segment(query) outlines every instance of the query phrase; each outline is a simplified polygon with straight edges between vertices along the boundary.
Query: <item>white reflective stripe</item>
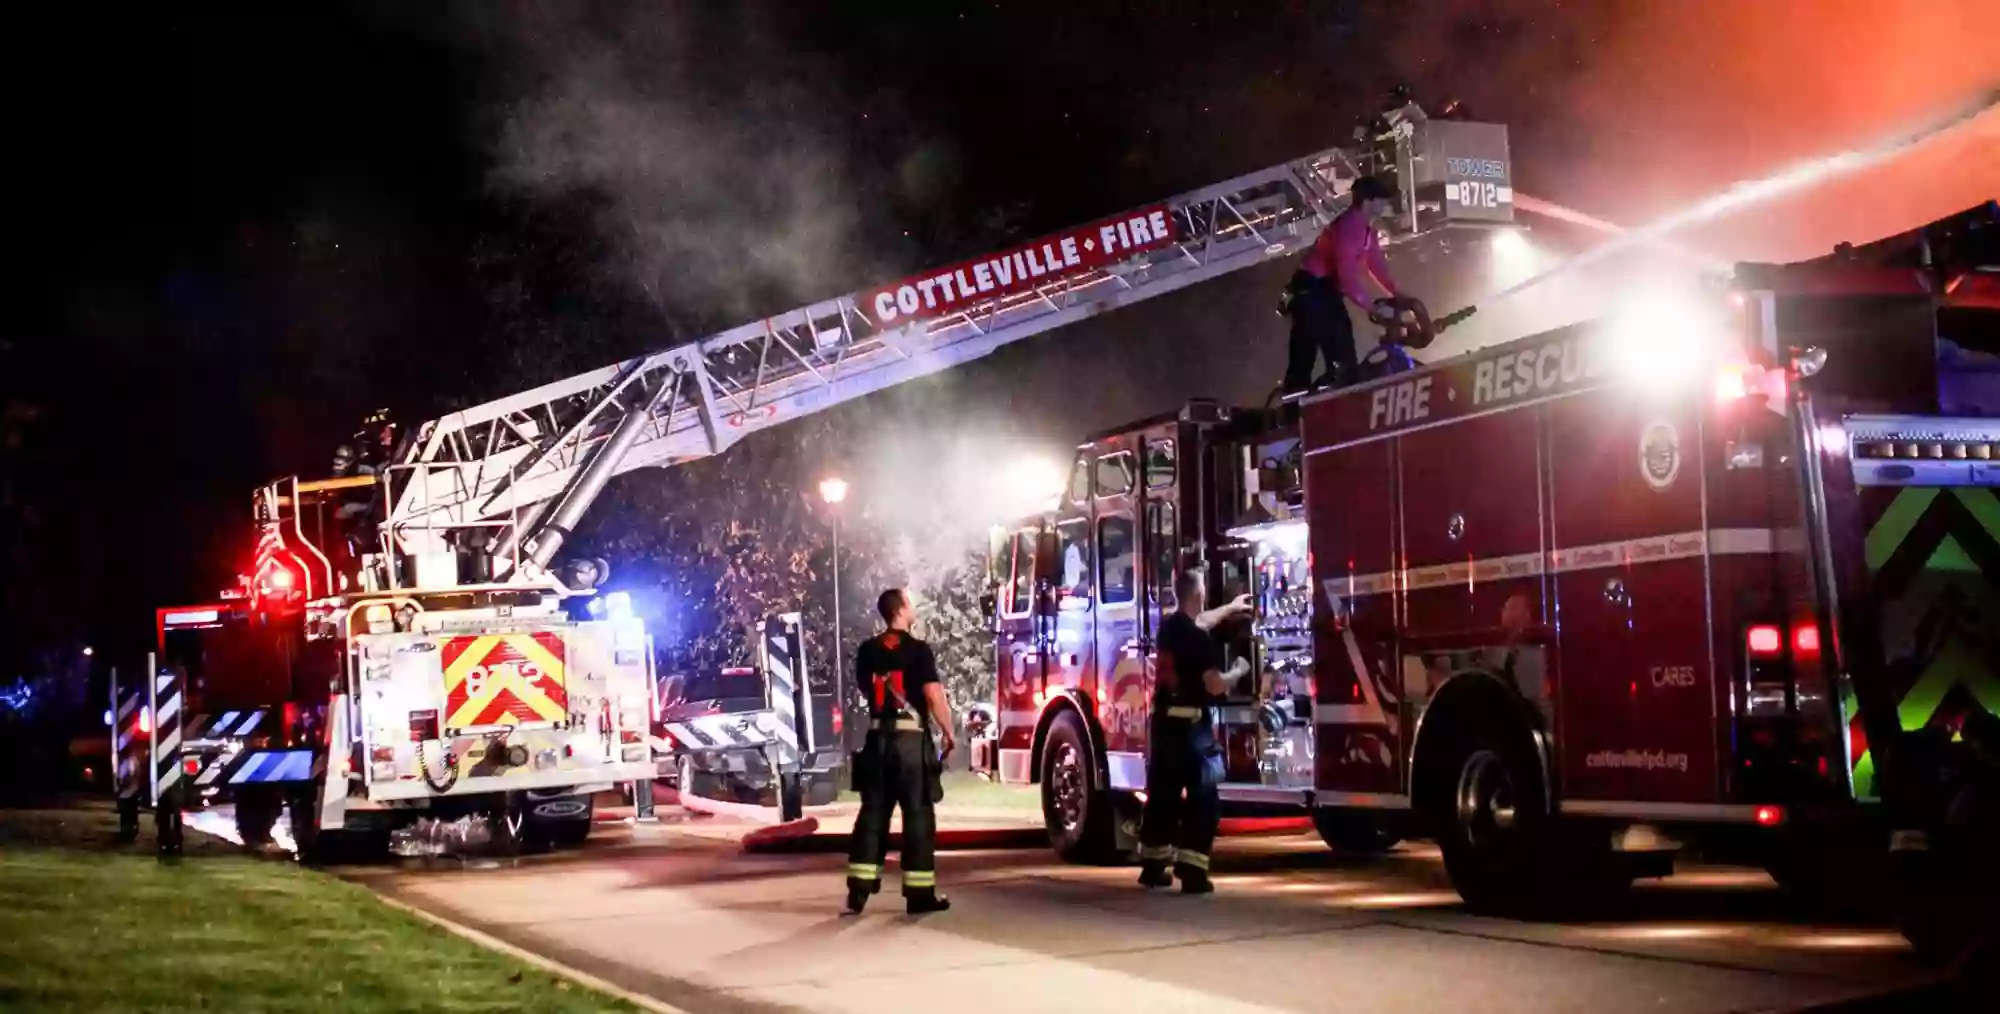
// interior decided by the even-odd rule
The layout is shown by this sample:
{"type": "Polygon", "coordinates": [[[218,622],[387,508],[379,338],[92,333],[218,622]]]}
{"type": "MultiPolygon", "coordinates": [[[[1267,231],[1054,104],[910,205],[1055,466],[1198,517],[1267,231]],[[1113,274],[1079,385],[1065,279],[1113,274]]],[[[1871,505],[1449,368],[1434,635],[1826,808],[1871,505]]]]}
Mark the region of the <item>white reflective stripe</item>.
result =
{"type": "Polygon", "coordinates": [[[238,728],[234,731],[233,735],[239,737],[247,736],[258,727],[265,714],[263,710],[252,710],[247,715],[238,728]]]}
{"type": "Polygon", "coordinates": [[[180,712],[181,704],[181,696],[176,694],[166,698],[160,703],[156,723],[157,728],[166,728],[180,712]]]}
{"type": "Polygon", "coordinates": [[[207,785],[215,781],[221,773],[223,765],[219,760],[213,760],[205,767],[201,771],[196,780],[196,785],[207,785]]]}
{"type": "Polygon", "coordinates": [[[232,710],[225,713],[215,721],[212,728],[208,730],[209,735],[217,737],[228,735],[232,724],[236,721],[241,714],[239,710],[232,710]]]}
{"type": "Polygon", "coordinates": [[[1775,533],[1766,527],[1683,532],[1596,544],[1558,548],[1546,554],[1535,552],[1483,558],[1386,572],[1359,573],[1329,578],[1321,583],[1329,599],[1364,597],[1394,591],[1399,583],[1406,592],[1453,585],[1472,585],[1484,582],[1696,558],[1701,556],[1764,555],[1776,551],[1775,533]]]}

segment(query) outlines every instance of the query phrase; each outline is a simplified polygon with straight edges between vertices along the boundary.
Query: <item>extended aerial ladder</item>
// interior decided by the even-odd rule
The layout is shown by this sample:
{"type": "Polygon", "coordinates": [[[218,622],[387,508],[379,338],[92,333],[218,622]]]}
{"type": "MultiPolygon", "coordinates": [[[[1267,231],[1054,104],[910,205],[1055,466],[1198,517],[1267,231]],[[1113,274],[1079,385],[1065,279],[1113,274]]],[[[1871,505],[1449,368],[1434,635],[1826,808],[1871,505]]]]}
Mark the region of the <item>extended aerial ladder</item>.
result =
{"type": "Polygon", "coordinates": [[[636,469],[671,465],[720,453],[747,435],[986,356],[998,348],[1083,319],[1295,253],[1346,206],[1351,181],[1370,171],[1394,179],[1403,199],[1385,238],[1393,243],[1452,226],[1504,226],[1512,222],[1513,202],[1506,130],[1499,125],[1434,120],[1399,123],[1353,147],[1325,150],[897,284],[820,301],[700,339],[446,415],[421,425],[402,457],[387,466],[388,503],[378,566],[369,569],[375,590],[449,588],[471,572],[497,584],[548,584],[550,563],[611,477],[636,469]],[[472,568],[459,566],[467,547],[477,556],[472,568]]]}

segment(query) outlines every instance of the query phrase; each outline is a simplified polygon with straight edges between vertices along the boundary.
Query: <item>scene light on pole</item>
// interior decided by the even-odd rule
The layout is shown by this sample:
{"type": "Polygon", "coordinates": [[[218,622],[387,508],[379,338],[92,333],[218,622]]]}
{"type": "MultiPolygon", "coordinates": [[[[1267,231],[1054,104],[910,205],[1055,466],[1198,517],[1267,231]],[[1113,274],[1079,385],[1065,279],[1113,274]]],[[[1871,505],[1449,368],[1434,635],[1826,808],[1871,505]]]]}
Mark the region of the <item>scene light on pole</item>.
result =
{"type": "Polygon", "coordinates": [[[838,505],[844,501],[848,492],[848,483],[843,479],[836,477],[829,477],[821,481],[818,488],[823,501],[831,505],[838,505]]]}

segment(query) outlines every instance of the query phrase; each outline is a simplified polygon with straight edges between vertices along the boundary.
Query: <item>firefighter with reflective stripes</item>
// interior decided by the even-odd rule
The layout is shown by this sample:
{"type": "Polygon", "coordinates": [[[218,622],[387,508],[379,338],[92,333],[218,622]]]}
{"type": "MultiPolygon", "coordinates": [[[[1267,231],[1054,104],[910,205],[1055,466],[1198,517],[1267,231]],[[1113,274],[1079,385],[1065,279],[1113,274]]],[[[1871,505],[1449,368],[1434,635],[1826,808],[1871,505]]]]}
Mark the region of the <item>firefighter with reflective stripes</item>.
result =
{"type": "Polygon", "coordinates": [[[1185,894],[1204,894],[1214,890],[1209,878],[1210,852],[1219,821],[1218,787],[1224,770],[1222,748],[1214,733],[1214,707],[1225,695],[1229,686],[1249,672],[1249,660],[1242,659],[1226,673],[1220,671],[1221,653],[1209,631],[1220,621],[1251,609],[1247,596],[1205,613],[1205,588],[1200,571],[1186,570],[1177,576],[1174,587],[1178,607],[1160,626],[1146,784],[1147,794],[1141,828],[1141,885],[1150,888],[1169,887],[1177,874],[1185,894]]]}
{"type": "Polygon", "coordinates": [[[878,598],[877,609],[888,629],[859,646],[855,663],[856,685],[868,697],[869,725],[864,746],[854,759],[854,777],[862,802],[850,840],[847,909],[859,914],[870,896],[879,891],[890,817],[899,806],[903,817],[903,837],[900,852],[906,908],[911,914],[944,911],[950,902],[936,890],[934,803],[941,794],[942,760],[955,746],[949,709],[930,645],[909,633],[915,612],[905,591],[891,588],[878,598]],[[929,730],[934,725],[944,748],[941,755],[929,730]]]}

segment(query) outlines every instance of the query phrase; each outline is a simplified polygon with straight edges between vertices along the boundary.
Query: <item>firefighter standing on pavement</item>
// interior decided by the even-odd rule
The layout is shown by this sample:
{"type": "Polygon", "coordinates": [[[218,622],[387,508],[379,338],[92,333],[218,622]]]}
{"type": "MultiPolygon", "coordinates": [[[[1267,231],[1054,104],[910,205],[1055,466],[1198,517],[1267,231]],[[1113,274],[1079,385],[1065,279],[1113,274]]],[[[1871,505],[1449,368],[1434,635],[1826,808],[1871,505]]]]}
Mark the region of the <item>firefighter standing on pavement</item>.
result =
{"type": "Polygon", "coordinates": [[[1344,300],[1350,300],[1375,316],[1388,313],[1386,301],[1372,297],[1369,282],[1391,299],[1397,295],[1373,222],[1391,209],[1394,196],[1390,186],[1375,176],[1365,176],[1356,180],[1350,192],[1351,202],[1316,239],[1287,287],[1284,309],[1291,319],[1287,370],[1282,384],[1285,395],[1303,392],[1313,383],[1312,373],[1316,358],[1323,357],[1327,368],[1319,384],[1336,386],[1353,382],[1357,363],[1354,330],[1344,300]]]}
{"type": "Polygon", "coordinates": [[[855,662],[857,686],[868,699],[869,725],[865,744],[855,759],[855,778],[862,802],[850,840],[847,909],[858,914],[879,887],[891,812],[902,809],[903,837],[900,852],[905,903],[911,915],[948,909],[950,901],[936,891],[934,807],[943,759],[955,746],[949,706],[938,678],[932,648],[909,632],[915,612],[902,589],[889,589],[878,598],[877,609],[888,629],[859,646],[855,662]],[[934,724],[944,747],[940,755],[929,729],[934,724]]]}
{"type": "Polygon", "coordinates": [[[1219,820],[1218,788],[1224,760],[1213,730],[1213,706],[1223,698],[1230,685],[1249,672],[1248,659],[1241,660],[1226,673],[1220,671],[1221,653],[1209,631],[1219,621],[1251,609],[1246,595],[1225,606],[1204,612],[1205,588],[1199,571],[1187,570],[1176,577],[1174,588],[1178,606],[1160,628],[1141,841],[1142,871],[1138,882],[1147,887],[1167,887],[1178,874],[1184,893],[1201,894],[1214,890],[1208,876],[1209,854],[1219,820]]]}

